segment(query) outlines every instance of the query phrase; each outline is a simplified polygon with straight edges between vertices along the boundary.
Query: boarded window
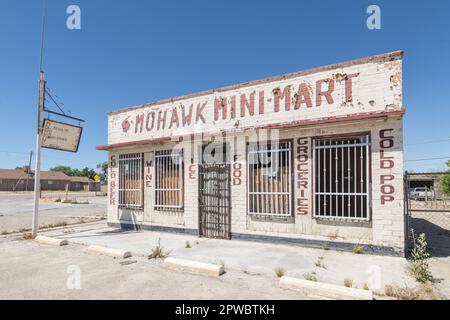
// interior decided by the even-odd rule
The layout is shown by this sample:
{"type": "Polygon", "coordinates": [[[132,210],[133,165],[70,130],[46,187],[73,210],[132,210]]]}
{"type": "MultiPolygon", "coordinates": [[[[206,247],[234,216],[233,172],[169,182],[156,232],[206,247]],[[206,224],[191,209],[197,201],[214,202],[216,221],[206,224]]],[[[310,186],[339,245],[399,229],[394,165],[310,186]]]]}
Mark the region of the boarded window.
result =
{"type": "Polygon", "coordinates": [[[292,187],[291,184],[291,142],[281,142],[273,144],[255,144],[249,145],[248,152],[248,206],[249,214],[260,215],[291,216],[292,187]]]}
{"type": "Polygon", "coordinates": [[[119,194],[119,207],[126,208],[143,208],[143,169],[142,164],[143,158],[142,153],[135,153],[133,154],[125,154],[119,155],[119,186],[118,190],[119,194]]]}
{"type": "Polygon", "coordinates": [[[367,135],[344,138],[315,139],[313,144],[314,156],[314,212],[316,217],[339,218],[363,220],[367,220],[369,216],[369,166],[368,158],[369,138],[367,135]]]}
{"type": "Polygon", "coordinates": [[[184,185],[183,172],[184,168],[183,163],[183,155],[182,150],[169,150],[165,151],[158,151],[155,156],[155,173],[156,177],[155,198],[155,207],[158,209],[183,209],[184,197],[183,183],[184,185]]]}

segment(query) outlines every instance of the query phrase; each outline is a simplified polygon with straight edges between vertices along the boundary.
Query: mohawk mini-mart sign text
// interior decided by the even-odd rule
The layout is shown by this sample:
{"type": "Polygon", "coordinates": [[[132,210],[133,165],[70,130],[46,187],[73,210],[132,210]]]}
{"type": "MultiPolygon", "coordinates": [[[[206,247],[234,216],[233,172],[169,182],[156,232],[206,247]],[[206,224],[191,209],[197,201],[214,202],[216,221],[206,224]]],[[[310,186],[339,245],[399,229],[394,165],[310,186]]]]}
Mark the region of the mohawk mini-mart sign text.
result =
{"type": "Polygon", "coordinates": [[[116,143],[200,133],[204,134],[228,131],[254,129],[262,126],[281,125],[297,121],[314,121],[329,118],[347,117],[355,115],[401,110],[401,56],[371,61],[362,67],[356,63],[347,66],[319,69],[307,74],[291,75],[228,87],[117,111],[110,113],[110,132],[109,143],[116,143]]]}

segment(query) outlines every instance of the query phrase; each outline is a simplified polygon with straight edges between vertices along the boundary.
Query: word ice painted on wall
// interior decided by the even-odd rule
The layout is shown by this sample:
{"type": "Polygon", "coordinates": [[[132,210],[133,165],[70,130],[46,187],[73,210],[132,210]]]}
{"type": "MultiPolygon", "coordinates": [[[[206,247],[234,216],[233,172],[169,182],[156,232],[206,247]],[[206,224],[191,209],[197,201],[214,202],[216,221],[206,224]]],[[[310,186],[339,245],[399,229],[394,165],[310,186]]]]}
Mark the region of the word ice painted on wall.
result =
{"type": "Polygon", "coordinates": [[[307,197],[308,187],[309,189],[309,138],[298,138],[297,141],[297,169],[296,167],[297,174],[297,188],[299,191],[299,195],[297,199],[297,207],[296,211],[298,215],[307,215],[309,212],[309,201],[307,197]]]}
{"type": "MultiPolygon", "coordinates": [[[[380,170],[391,170],[395,167],[394,157],[386,155],[386,151],[389,152],[394,146],[394,136],[388,134],[394,132],[394,129],[385,129],[380,131],[379,135],[381,140],[380,141],[380,170]]],[[[395,193],[395,187],[390,183],[394,180],[395,176],[391,174],[383,174],[380,176],[381,194],[381,204],[384,205],[388,202],[393,202],[395,199],[394,195],[395,193]]]]}

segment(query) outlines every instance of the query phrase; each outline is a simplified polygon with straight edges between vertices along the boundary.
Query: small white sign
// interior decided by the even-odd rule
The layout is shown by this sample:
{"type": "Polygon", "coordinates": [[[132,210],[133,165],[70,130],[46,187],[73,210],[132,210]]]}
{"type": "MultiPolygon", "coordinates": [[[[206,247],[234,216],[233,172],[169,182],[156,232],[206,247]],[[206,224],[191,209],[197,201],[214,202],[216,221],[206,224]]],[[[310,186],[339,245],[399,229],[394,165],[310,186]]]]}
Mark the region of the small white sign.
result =
{"type": "Polygon", "coordinates": [[[42,147],[45,148],[71,152],[77,152],[82,132],[82,128],[81,127],[59,122],[47,119],[45,119],[43,126],[42,147]]]}

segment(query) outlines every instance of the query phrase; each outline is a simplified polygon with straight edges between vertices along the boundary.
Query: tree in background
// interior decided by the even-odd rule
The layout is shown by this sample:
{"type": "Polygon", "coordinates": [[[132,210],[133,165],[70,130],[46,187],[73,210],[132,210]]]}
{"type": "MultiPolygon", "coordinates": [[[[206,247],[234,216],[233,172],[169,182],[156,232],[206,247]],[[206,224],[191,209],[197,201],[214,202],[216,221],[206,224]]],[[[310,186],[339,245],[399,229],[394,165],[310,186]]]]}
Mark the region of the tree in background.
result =
{"type": "Polygon", "coordinates": [[[445,195],[450,196],[450,159],[448,162],[447,160],[447,165],[448,169],[446,174],[443,177],[442,175],[440,183],[441,185],[441,190],[445,195]]]}
{"type": "Polygon", "coordinates": [[[71,167],[67,166],[57,166],[53,168],[50,168],[50,171],[62,172],[69,176],[73,176],[86,177],[93,179],[97,174],[97,172],[93,169],[86,167],[80,170],[75,168],[73,170],[71,167]]]}
{"type": "Polygon", "coordinates": [[[57,166],[53,168],[50,168],[50,171],[58,172],[62,172],[67,175],[69,176],[73,176],[73,172],[71,168],[72,167],[66,166],[57,166]]]}
{"type": "Polygon", "coordinates": [[[101,169],[100,180],[103,183],[105,183],[107,180],[108,162],[106,160],[105,162],[99,163],[97,165],[97,169],[101,169]]]}

